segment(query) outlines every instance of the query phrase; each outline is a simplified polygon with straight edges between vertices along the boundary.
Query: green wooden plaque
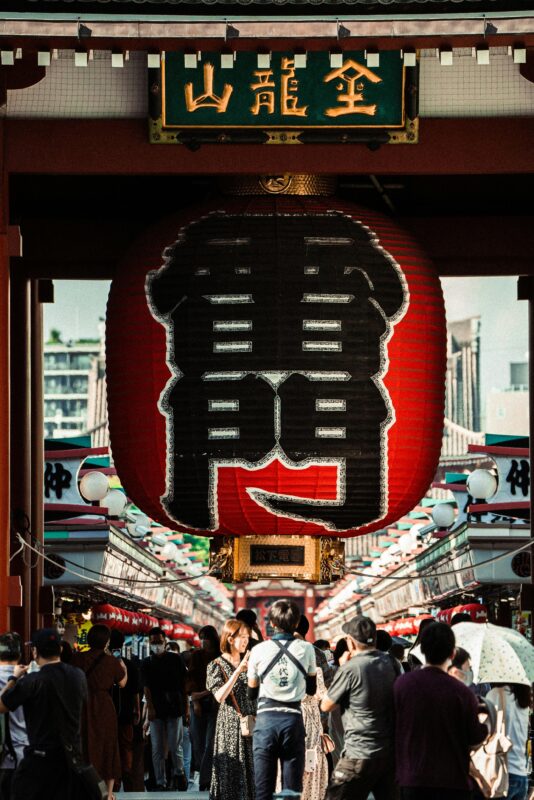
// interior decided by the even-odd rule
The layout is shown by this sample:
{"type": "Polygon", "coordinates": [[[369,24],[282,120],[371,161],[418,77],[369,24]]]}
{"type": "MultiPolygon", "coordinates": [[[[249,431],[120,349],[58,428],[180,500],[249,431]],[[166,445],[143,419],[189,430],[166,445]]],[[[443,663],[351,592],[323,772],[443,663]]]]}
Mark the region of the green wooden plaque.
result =
{"type": "Polygon", "coordinates": [[[329,131],[366,132],[379,136],[381,142],[396,140],[386,132],[391,131],[400,142],[409,122],[413,135],[415,115],[406,106],[407,86],[411,87],[416,79],[416,68],[404,68],[401,51],[381,51],[378,66],[370,67],[364,51],[346,51],[336,54],[315,51],[304,54],[274,52],[263,57],[254,52],[237,51],[221,53],[186,54],[182,52],[163,52],[158,80],[150,81],[152,118],[151,141],[158,142],[180,140],[181,132],[196,131],[204,141],[210,141],[209,132],[228,132],[229,136],[219,135],[216,141],[230,141],[240,132],[294,132],[287,138],[296,141],[301,134],[317,132],[324,137],[329,131]]]}

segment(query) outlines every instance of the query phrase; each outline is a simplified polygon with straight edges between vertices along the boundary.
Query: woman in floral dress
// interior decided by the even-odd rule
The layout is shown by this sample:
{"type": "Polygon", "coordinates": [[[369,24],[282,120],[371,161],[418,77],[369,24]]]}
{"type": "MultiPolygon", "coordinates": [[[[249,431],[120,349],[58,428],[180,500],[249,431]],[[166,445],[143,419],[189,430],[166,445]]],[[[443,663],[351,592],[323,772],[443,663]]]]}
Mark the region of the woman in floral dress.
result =
{"type": "Polygon", "coordinates": [[[250,636],[250,629],[239,620],[231,619],[226,621],[221,636],[220,644],[222,655],[208,665],[206,686],[220,705],[217,718],[213,756],[213,765],[210,792],[210,800],[254,800],[254,784],[252,736],[243,737],[241,731],[240,716],[256,713],[256,704],[247,697],[247,674],[248,656],[246,652],[250,636]]]}
{"type": "Polygon", "coordinates": [[[301,705],[306,736],[306,752],[310,751],[309,757],[312,759],[308,765],[310,771],[304,770],[303,781],[302,800],[324,800],[328,784],[328,763],[322,748],[322,737],[323,729],[320,711],[320,703],[326,692],[322,670],[317,667],[317,692],[314,696],[305,695],[301,705]],[[311,755],[312,751],[315,755],[311,755]]]}

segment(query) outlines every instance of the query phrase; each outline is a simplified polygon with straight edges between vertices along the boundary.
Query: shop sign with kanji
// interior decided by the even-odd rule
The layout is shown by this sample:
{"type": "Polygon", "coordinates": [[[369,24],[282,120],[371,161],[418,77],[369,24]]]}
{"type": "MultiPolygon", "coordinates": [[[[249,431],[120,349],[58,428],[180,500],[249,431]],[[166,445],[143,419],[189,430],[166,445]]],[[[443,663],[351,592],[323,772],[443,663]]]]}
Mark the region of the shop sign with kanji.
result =
{"type": "MultiPolygon", "coordinates": [[[[239,51],[232,54],[206,53],[189,56],[180,52],[163,52],[159,76],[149,78],[152,117],[151,140],[155,142],[186,141],[181,133],[194,131],[207,141],[239,141],[239,131],[297,132],[297,141],[307,141],[299,134],[319,131],[322,137],[330,131],[359,133],[381,142],[409,140],[398,135],[407,130],[407,121],[411,123],[412,140],[416,140],[414,125],[416,114],[406,99],[415,95],[416,68],[405,68],[399,50],[380,53],[379,66],[369,68],[364,51],[344,51],[334,63],[329,52],[310,52],[300,59],[293,53],[272,53],[263,67],[257,53],[239,51]],[[228,133],[215,139],[208,136],[215,131],[228,133]]],[[[283,141],[296,140],[294,132],[292,137],[283,141]]]]}

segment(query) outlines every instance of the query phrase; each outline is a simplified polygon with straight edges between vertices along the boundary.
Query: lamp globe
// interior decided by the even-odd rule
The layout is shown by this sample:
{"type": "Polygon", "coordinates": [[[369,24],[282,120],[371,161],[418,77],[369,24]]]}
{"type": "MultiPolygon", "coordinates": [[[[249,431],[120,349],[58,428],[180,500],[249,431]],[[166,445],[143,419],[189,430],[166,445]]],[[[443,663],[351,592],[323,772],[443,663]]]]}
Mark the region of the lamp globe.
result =
{"type": "Polygon", "coordinates": [[[447,503],[440,503],[433,508],[432,515],[432,519],[437,526],[441,528],[449,528],[453,523],[455,518],[455,514],[453,506],[447,503]]]}
{"type": "Polygon", "coordinates": [[[467,488],[470,495],[476,499],[485,500],[493,496],[497,489],[497,481],[494,475],[486,469],[476,469],[467,477],[467,488]]]}
{"type": "Polygon", "coordinates": [[[109,490],[109,481],[107,477],[104,473],[97,471],[90,471],[82,477],[79,485],[79,489],[82,496],[88,501],[100,501],[105,497],[109,490]]]}
{"type": "Polygon", "coordinates": [[[108,509],[109,516],[117,517],[122,513],[128,502],[125,493],[118,489],[111,489],[100,501],[100,505],[108,509]]]}

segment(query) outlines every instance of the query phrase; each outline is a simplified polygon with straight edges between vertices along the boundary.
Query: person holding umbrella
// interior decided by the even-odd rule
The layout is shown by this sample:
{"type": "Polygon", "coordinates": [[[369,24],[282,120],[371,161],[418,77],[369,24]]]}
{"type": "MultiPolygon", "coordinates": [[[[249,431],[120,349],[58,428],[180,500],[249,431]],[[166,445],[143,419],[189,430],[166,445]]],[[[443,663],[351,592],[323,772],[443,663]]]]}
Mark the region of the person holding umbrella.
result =
{"type": "Polygon", "coordinates": [[[454,627],[454,635],[458,646],[470,653],[474,684],[487,683],[519,684],[531,686],[534,681],[534,646],[518,631],[488,623],[461,622],[454,627]]]}

